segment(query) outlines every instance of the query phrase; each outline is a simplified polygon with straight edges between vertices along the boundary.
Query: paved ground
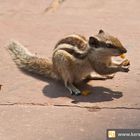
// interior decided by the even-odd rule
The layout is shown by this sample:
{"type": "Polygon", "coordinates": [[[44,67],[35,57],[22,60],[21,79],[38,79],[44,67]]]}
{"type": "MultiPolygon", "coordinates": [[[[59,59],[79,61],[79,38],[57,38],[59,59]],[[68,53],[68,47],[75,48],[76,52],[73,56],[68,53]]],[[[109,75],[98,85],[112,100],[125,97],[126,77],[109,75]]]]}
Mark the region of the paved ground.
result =
{"type": "Polygon", "coordinates": [[[140,128],[140,95],[139,91],[140,75],[140,66],[139,62],[140,56],[139,38],[140,34],[140,19],[139,15],[140,11],[140,0],[115,0],[117,1],[110,0],[106,1],[102,0],[69,0],[60,1],[44,0],[24,0],[20,1],[16,0],[1,0],[0,5],[0,82],[3,86],[0,92],[0,140],[20,140],[24,139],[29,140],[64,140],[68,139],[81,140],[103,140],[106,136],[106,128],[140,128]],[[85,98],[84,96],[78,97],[70,96],[68,92],[60,82],[55,82],[33,75],[28,75],[19,71],[11,59],[5,47],[8,43],[10,39],[15,39],[25,45],[28,49],[34,53],[51,58],[52,51],[55,44],[61,37],[73,33],[79,33],[88,36],[97,33],[99,29],[103,29],[107,32],[116,36],[121,40],[128,50],[127,58],[131,60],[131,68],[129,74],[117,73],[114,79],[105,81],[92,81],[87,84],[89,85],[82,86],[82,89],[90,89],[93,93],[85,98]]]}

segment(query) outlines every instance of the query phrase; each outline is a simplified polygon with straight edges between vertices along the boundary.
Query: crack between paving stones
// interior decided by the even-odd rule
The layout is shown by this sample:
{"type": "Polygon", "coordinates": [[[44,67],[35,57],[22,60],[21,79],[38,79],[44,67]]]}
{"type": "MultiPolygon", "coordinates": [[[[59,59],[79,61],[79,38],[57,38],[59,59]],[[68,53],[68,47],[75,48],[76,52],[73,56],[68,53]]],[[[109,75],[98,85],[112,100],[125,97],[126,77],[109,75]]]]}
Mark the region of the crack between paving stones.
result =
{"type": "MultiPolygon", "coordinates": [[[[133,107],[121,106],[111,107],[107,107],[103,106],[105,107],[93,106],[88,106],[84,105],[86,106],[82,105],[53,105],[51,106],[62,107],[67,107],[80,108],[84,108],[89,110],[90,111],[95,110],[93,111],[105,109],[104,110],[106,109],[109,110],[116,109],[121,110],[119,109],[134,110],[140,110],[140,107],[133,107]]],[[[31,106],[50,106],[50,104],[46,103],[1,103],[0,106],[14,106],[19,105],[22,106],[20,105],[31,106]]]]}
{"type": "Polygon", "coordinates": [[[1,103],[0,106],[12,106],[19,105],[32,106],[49,106],[49,104],[47,103],[1,103]]]}
{"type": "Polygon", "coordinates": [[[112,107],[107,107],[103,106],[105,107],[93,106],[87,106],[73,105],[55,105],[53,106],[64,107],[75,107],[82,108],[93,109],[97,110],[104,109],[129,109],[140,110],[140,107],[128,107],[124,106],[120,107],[122,106],[112,107]]]}
{"type": "Polygon", "coordinates": [[[46,8],[43,13],[46,13],[55,11],[61,6],[64,1],[67,1],[65,0],[53,0],[49,6],[49,7],[46,8]]]}

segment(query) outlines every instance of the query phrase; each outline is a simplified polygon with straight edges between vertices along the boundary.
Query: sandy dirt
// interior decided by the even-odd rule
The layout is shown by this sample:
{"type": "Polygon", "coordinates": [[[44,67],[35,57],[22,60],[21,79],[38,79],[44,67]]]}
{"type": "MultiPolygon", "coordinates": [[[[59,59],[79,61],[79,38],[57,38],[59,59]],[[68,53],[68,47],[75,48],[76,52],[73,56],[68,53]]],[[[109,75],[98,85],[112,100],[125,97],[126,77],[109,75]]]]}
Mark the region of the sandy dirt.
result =
{"type": "Polygon", "coordinates": [[[140,0],[110,0],[106,1],[102,0],[64,0],[59,1],[45,0],[20,0],[0,0],[0,81],[0,85],[2,85],[0,93],[0,125],[0,140],[23,140],[21,139],[31,140],[37,139],[44,140],[56,140],[74,139],[85,140],[93,140],[93,137],[99,140],[105,139],[106,135],[105,133],[107,128],[139,128],[140,122],[139,118],[140,114],[140,94],[139,90],[140,76],[140,49],[139,45],[140,35],[140,0]],[[88,96],[79,96],[77,97],[69,95],[69,93],[60,82],[50,80],[34,75],[22,73],[15,65],[6,49],[6,46],[12,38],[13,39],[17,40],[27,47],[32,53],[35,53],[40,56],[42,55],[51,59],[53,49],[57,41],[66,35],[74,33],[81,34],[88,37],[97,34],[99,29],[101,29],[119,38],[128,51],[126,57],[130,60],[131,64],[129,73],[117,73],[114,79],[103,81],[91,81],[86,85],[82,85],[81,89],[91,89],[92,94],[88,96]]]}

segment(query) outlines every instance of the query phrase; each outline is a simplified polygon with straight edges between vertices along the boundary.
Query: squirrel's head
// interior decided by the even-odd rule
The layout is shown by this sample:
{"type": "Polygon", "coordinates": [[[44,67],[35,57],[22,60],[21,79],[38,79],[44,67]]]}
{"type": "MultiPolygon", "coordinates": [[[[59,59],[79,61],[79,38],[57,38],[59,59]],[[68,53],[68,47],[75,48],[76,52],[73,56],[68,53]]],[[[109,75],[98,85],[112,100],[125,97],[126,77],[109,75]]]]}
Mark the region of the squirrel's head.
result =
{"type": "Polygon", "coordinates": [[[106,33],[102,30],[99,30],[99,32],[94,38],[93,36],[89,37],[89,39],[88,43],[91,49],[92,50],[97,51],[95,52],[102,53],[103,55],[110,56],[120,56],[122,54],[127,52],[127,51],[123,46],[119,40],[117,38],[110,35],[106,33]]]}

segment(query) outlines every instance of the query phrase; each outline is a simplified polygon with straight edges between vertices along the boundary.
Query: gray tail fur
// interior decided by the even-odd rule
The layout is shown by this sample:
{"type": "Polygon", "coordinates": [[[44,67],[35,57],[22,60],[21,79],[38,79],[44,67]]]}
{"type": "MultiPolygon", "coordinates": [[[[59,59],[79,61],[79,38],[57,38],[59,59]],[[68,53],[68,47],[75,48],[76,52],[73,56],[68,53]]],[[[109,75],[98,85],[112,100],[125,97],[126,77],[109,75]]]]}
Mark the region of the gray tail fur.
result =
{"type": "Polygon", "coordinates": [[[51,61],[45,58],[41,58],[32,54],[22,45],[19,42],[15,41],[10,41],[12,42],[8,45],[8,49],[14,61],[19,68],[22,69],[33,72],[34,73],[38,73],[36,74],[42,75],[46,77],[48,77],[58,79],[58,76],[55,71],[53,67],[53,65],[51,61]]]}

